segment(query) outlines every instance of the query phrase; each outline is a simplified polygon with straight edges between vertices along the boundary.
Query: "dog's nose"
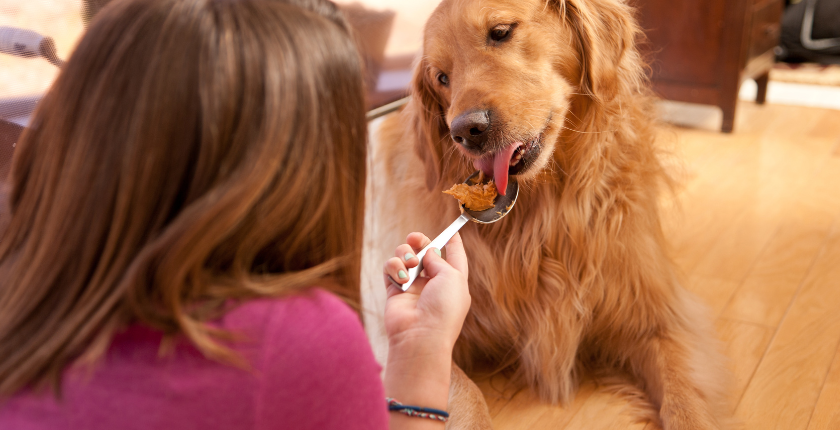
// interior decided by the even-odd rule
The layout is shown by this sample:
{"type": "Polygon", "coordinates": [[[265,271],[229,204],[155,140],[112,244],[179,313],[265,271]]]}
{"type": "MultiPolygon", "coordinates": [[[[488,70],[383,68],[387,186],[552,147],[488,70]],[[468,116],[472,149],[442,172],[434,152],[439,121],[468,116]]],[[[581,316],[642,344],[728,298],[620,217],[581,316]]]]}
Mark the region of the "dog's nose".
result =
{"type": "Polygon", "coordinates": [[[473,110],[461,114],[453,120],[450,128],[452,137],[454,141],[462,145],[468,149],[477,150],[482,150],[486,142],[489,129],[491,125],[489,111],[485,110],[473,110]]]}

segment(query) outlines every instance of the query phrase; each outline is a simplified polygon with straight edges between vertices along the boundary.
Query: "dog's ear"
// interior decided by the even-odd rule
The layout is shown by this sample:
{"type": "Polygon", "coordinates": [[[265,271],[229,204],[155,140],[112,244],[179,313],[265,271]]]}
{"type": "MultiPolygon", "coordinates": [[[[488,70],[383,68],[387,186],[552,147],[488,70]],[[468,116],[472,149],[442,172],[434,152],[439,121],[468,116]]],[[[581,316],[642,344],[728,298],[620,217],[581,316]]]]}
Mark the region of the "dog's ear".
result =
{"type": "Polygon", "coordinates": [[[415,150],[424,163],[426,185],[430,191],[440,186],[443,174],[442,170],[443,146],[449,134],[449,130],[445,118],[445,113],[442,100],[429,81],[428,70],[428,64],[425,59],[421,57],[414,70],[411,88],[411,94],[412,98],[409,107],[412,111],[416,139],[415,150]]]}
{"type": "Polygon", "coordinates": [[[581,77],[580,86],[584,93],[588,93],[597,101],[609,101],[615,97],[623,80],[621,74],[636,72],[632,69],[638,62],[638,55],[634,47],[640,31],[633,18],[632,9],[621,0],[559,0],[562,14],[576,34],[581,66],[581,77]]]}

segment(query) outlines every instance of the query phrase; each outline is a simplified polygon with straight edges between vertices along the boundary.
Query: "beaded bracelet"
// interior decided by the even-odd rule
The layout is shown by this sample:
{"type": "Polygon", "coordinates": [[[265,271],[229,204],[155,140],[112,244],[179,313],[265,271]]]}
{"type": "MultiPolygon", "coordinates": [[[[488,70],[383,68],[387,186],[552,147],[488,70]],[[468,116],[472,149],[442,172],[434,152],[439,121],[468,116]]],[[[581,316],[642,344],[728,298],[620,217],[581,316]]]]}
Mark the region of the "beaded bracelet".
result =
{"type": "Polygon", "coordinates": [[[445,411],[431,408],[427,408],[415,406],[405,405],[394,399],[386,396],[389,411],[399,412],[411,417],[415,417],[426,418],[446,422],[450,415],[445,411]]]}

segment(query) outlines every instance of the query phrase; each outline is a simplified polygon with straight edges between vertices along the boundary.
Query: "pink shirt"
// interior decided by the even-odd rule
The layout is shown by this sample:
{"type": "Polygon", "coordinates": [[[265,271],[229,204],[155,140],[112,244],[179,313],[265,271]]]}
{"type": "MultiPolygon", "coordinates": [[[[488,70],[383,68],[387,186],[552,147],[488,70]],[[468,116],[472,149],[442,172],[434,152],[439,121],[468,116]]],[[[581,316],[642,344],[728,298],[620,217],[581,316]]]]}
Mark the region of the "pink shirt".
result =
{"type": "Polygon", "coordinates": [[[253,370],[247,371],[205,359],[199,351],[184,341],[169,355],[157,357],[162,334],[144,327],[134,326],[116,336],[109,350],[93,372],[68,371],[64,380],[62,399],[57,401],[52,394],[21,393],[0,405],[0,429],[38,430],[42,429],[119,430],[140,429],[348,429],[387,429],[388,414],[379,373],[381,369],[376,362],[358,317],[338,298],[321,290],[315,289],[303,296],[273,300],[256,300],[237,307],[219,321],[221,327],[246,335],[249,341],[238,344],[235,349],[252,364],[253,370]]]}

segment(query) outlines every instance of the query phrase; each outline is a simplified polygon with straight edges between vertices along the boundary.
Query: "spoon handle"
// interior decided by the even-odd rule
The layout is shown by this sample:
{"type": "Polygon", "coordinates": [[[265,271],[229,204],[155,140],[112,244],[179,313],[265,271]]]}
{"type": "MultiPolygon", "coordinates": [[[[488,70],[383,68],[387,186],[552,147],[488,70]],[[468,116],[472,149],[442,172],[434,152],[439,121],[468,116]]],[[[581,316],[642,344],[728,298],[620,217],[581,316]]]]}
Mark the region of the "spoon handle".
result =
{"type": "Polygon", "coordinates": [[[406,283],[400,286],[403,291],[407,291],[419,275],[423,268],[423,259],[427,251],[431,248],[435,248],[442,249],[448,242],[468,221],[472,219],[472,216],[464,212],[448,227],[417,254],[417,258],[419,259],[419,265],[408,270],[409,279],[406,283]]]}

